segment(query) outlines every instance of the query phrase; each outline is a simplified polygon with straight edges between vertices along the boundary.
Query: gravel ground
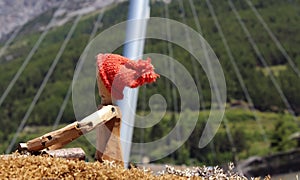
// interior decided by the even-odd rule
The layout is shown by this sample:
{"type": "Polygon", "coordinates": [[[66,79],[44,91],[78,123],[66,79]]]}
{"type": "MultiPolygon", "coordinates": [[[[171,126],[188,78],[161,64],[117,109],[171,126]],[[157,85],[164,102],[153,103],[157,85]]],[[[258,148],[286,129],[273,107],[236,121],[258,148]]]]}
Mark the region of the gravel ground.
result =
{"type": "MultiPolygon", "coordinates": [[[[10,155],[0,156],[0,179],[42,179],[46,180],[67,179],[139,179],[205,179],[209,180],[218,179],[246,179],[246,178],[237,174],[230,170],[225,172],[219,167],[208,168],[204,167],[197,167],[190,169],[178,170],[171,166],[166,166],[165,170],[160,172],[159,175],[154,175],[150,170],[138,168],[125,169],[122,167],[107,161],[103,163],[95,162],[86,162],[78,160],[69,160],[62,158],[55,158],[47,156],[31,156],[15,154],[10,155]]],[[[267,177],[264,179],[271,179],[267,177]]]]}

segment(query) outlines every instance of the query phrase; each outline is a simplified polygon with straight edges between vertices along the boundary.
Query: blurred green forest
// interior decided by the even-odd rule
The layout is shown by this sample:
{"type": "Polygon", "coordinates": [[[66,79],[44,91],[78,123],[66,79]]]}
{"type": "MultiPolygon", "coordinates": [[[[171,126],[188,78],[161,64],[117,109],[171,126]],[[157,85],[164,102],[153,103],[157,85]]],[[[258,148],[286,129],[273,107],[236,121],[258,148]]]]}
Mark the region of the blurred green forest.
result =
{"type": "MultiPolygon", "coordinates": [[[[226,115],[233,138],[234,145],[229,142],[225,129],[225,123],[221,126],[212,144],[203,149],[198,149],[198,142],[210,108],[210,88],[206,75],[201,67],[189,53],[180,47],[172,45],[173,57],[189,70],[195,81],[198,79],[200,84],[199,92],[202,96],[201,103],[201,110],[197,125],[188,141],[174,153],[159,161],[181,164],[215,164],[246,158],[252,155],[263,155],[295,148],[297,144],[289,140],[289,136],[298,130],[299,119],[290,115],[284,102],[276,90],[265,67],[261,63],[238,22],[227,1],[216,0],[211,2],[250,95],[266,135],[261,134],[252,111],[246,102],[246,98],[238,80],[209,10],[205,1],[193,1],[202,29],[202,34],[214,51],[219,59],[225,75],[227,88],[227,108],[226,115]],[[241,108],[232,108],[237,101],[245,105],[241,108]]],[[[75,67],[80,56],[87,44],[99,11],[82,17],[43,93],[26,123],[26,127],[18,138],[18,142],[24,141],[50,131],[73,77],[75,67]]],[[[72,21],[62,26],[51,29],[29,63],[0,108],[0,152],[4,152],[18,127],[50,66],[72,25],[72,21]]],[[[285,58],[273,42],[245,1],[239,0],[232,0],[262,54],[296,115],[300,114],[300,79],[293,71],[285,58]]],[[[296,0],[286,0],[282,1],[270,0],[253,0],[252,2],[298,68],[300,68],[300,53],[299,49],[300,39],[300,2],[296,0]]],[[[0,94],[2,94],[41,34],[36,27],[46,25],[53,14],[54,8],[25,25],[19,34],[0,59],[0,94]]],[[[180,96],[175,101],[170,94],[171,83],[162,77],[156,83],[149,85],[140,90],[137,113],[149,112],[148,101],[153,94],[159,93],[166,99],[168,112],[160,122],[151,128],[143,129],[135,128],[133,140],[137,142],[147,142],[167,134],[176,122],[175,115],[176,108],[174,102],[180,103],[180,96]]],[[[125,21],[127,17],[128,1],[106,8],[98,33],[120,22],[125,21]]],[[[178,1],[174,0],[168,6],[169,18],[182,22],[186,21],[187,25],[197,30],[189,1],[183,1],[183,10],[178,1]]],[[[145,46],[145,53],[159,53],[168,55],[168,44],[162,41],[147,39],[145,46]]],[[[151,17],[165,17],[166,13],[164,3],[151,0],[151,17]]],[[[60,124],[68,124],[75,120],[72,103],[72,99],[70,99],[64,112],[60,124]]],[[[83,137],[73,143],[73,146],[83,146],[92,159],[93,150],[83,137]]],[[[191,110],[187,118],[193,118],[193,111],[199,111],[189,106],[191,110]]],[[[121,53],[122,47],[114,52],[121,53]]]]}

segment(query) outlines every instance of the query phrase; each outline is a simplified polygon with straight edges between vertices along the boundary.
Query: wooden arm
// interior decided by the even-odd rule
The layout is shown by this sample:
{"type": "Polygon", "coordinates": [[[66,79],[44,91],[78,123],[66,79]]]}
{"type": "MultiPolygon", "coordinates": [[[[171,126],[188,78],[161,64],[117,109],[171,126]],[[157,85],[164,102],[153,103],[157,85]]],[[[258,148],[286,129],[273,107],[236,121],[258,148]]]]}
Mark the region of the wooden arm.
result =
{"type": "Polygon", "coordinates": [[[22,151],[26,150],[31,152],[38,151],[42,150],[46,148],[49,150],[53,150],[58,149],[71,142],[76,139],[82,135],[111,120],[115,118],[121,118],[121,112],[119,107],[110,105],[106,105],[108,106],[104,106],[99,110],[80,121],[77,121],[62,128],[51,132],[29,141],[25,143],[19,143],[19,150],[22,151]]]}

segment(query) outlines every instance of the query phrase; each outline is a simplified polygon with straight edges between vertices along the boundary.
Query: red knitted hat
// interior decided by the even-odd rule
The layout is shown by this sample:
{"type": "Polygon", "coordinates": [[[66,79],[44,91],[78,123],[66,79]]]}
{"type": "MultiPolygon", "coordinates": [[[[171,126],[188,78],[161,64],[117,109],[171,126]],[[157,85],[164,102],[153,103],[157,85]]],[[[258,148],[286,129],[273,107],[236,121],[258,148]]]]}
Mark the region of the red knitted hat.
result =
{"type": "Polygon", "coordinates": [[[127,86],[133,88],[140,86],[146,83],[150,83],[154,82],[159,75],[154,72],[154,68],[151,63],[151,59],[134,61],[122,56],[115,54],[97,54],[97,60],[98,74],[102,81],[105,86],[115,99],[123,99],[123,89],[127,86]]]}

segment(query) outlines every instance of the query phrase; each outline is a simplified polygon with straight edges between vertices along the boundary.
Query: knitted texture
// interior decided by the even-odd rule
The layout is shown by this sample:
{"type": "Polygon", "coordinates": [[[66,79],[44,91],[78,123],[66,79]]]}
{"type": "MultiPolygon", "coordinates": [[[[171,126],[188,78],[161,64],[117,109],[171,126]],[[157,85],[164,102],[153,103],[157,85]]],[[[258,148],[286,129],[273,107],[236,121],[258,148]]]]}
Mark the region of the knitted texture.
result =
{"type": "Polygon", "coordinates": [[[154,68],[151,63],[151,59],[149,58],[146,60],[140,60],[134,61],[122,56],[115,54],[97,54],[97,60],[98,74],[106,87],[115,99],[123,99],[123,89],[127,86],[133,88],[140,86],[146,83],[150,83],[154,82],[160,76],[154,72],[154,68]]]}

